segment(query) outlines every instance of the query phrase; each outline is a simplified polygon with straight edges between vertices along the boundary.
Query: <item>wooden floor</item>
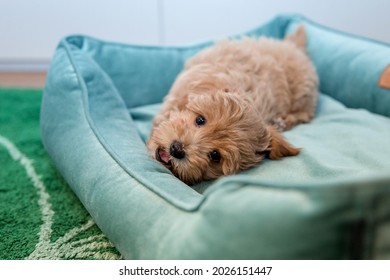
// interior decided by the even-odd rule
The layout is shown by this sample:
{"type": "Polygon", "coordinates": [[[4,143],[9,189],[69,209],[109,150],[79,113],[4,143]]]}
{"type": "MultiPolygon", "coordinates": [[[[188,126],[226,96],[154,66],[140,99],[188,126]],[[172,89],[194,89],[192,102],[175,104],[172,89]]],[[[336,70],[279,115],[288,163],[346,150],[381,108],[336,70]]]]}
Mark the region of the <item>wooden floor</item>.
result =
{"type": "Polygon", "coordinates": [[[45,83],[46,76],[46,72],[0,72],[0,87],[29,88],[43,88],[45,83]]]}

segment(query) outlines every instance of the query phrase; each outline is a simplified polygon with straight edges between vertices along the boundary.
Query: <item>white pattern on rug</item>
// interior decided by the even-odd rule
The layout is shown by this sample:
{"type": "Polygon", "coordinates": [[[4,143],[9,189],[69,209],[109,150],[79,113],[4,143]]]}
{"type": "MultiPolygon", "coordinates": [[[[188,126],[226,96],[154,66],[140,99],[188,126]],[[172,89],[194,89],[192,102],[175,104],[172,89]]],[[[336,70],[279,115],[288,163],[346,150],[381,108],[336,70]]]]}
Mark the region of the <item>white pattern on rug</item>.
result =
{"type": "Polygon", "coordinates": [[[23,167],[37,192],[39,199],[38,204],[42,214],[42,223],[39,234],[39,240],[35,247],[35,249],[26,259],[66,259],[75,258],[80,259],[84,258],[103,259],[121,259],[120,255],[110,252],[100,252],[99,249],[113,247],[111,243],[104,240],[105,236],[101,234],[96,235],[70,242],[71,239],[90,228],[96,223],[91,219],[81,226],[71,229],[63,236],[59,238],[54,242],[51,242],[52,227],[53,219],[55,213],[50,202],[50,196],[46,190],[46,187],[35,170],[32,160],[25,155],[8,139],[0,135],[0,145],[5,147],[13,160],[17,162],[23,167]]]}

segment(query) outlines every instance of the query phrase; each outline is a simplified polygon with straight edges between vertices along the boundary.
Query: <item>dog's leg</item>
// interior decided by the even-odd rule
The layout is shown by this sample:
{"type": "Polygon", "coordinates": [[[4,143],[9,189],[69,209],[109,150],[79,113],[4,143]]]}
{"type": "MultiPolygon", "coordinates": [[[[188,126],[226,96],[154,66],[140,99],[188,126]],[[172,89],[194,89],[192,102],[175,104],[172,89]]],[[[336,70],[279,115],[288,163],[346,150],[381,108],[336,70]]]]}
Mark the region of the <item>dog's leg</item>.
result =
{"type": "Polygon", "coordinates": [[[295,112],[295,113],[287,115],[283,120],[285,125],[284,130],[288,130],[292,128],[294,126],[301,123],[307,123],[312,119],[312,115],[306,112],[295,112]]]}
{"type": "Polygon", "coordinates": [[[310,121],[314,117],[316,108],[317,96],[317,92],[313,89],[309,89],[310,93],[299,94],[298,96],[293,102],[289,113],[283,117],[283,121],[285,125],[285,130],[291,129],[294,126],[301,123],[306,123],[310,121]]]}

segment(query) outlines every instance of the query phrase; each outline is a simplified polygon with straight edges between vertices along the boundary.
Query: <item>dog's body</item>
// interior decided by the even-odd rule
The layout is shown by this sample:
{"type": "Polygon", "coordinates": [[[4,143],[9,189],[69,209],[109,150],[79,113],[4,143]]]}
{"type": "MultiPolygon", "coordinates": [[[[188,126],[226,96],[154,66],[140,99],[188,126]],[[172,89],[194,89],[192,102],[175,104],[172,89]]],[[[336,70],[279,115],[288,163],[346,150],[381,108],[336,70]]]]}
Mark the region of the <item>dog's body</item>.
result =
{"type": "Polygon", "coordinates": [[[223,175],[233,174],[257,164],[267,155],[272,159],[299,154],[299,150],[288,144],[278,131],[289,129],[299,123],[305,123],[311,120],[315,113],[317,98],[318,79],[314,68],[305,52],[306,36],[302,25],[294,34],[281,41],[266,38],[225,41],[202,51],[188,61],[183,72],[179,75],[166,98],[161,113],[156,116],[148,145],[151,155],[167,167],[177,176],[186,183],[194,183],[202,180],[213,179],[223,175]]]}

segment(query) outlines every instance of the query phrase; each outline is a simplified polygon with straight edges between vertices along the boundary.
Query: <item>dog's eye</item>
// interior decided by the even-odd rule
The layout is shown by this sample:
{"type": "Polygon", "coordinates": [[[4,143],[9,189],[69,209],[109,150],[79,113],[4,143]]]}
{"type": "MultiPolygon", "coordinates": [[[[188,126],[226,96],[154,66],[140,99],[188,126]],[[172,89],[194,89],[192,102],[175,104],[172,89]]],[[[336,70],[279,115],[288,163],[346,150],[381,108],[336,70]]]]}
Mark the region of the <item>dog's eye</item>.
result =
{"type": "Polygon", "coordinates": [[[209,155],[210,160],[214,162],[219,163],[221,159],[221,156],[219,152],[215,150],[214,150],[210,152],[209,155]]]}
{"type": "Polygon", "coordinates": [[[195,121],[196,125],[201,126],[205,125],[206,123],[206,119],[202,116],[200,115],[196,117],[195,121]]]}

